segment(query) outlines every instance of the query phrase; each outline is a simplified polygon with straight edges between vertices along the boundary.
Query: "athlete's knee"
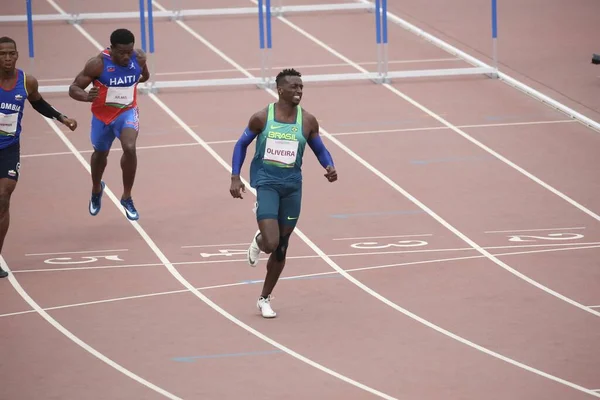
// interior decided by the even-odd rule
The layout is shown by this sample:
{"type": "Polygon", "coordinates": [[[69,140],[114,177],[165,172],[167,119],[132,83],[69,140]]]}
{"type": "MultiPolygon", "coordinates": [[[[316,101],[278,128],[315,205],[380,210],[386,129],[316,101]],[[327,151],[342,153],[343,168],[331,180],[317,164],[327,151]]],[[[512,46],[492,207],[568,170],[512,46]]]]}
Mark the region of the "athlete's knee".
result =
{"type": "Polygon", "coordinates": [[[121,144],[123,152],[133,156],[136,152],[136,137],[137,133],[135,131],[131,132],[130,130],[125,130],[121,136],[121,144]]]}
{"type": "Polygon", "coordinates": [[[278,245],[275,251],[276,260],[279,261],[284,261],[286,257],[289,241],[290,234],[280,236],[278,245]]]}
{"type": "Polygon", "coordinates": [[[110,149],[106,149],[99,147],[94,147],[94,153],[93,151],[92,155],[99,158],[107,158],[110,152],[110,149]]]}
{"type": "Polygon", "coordinates": [[[270,254],[277,250],[277,249],[279,245],[279,237],[274,235],[262,235],[261,234],[263,247],[266,254],[270,254]]]}
{"type": "Polygon", "coordinates": [[[135,155],[136,153],[136,146],[135,142],[125,142],[123,143],[122,144],[122,149],[125,154],[130,155],[135,155]]]}

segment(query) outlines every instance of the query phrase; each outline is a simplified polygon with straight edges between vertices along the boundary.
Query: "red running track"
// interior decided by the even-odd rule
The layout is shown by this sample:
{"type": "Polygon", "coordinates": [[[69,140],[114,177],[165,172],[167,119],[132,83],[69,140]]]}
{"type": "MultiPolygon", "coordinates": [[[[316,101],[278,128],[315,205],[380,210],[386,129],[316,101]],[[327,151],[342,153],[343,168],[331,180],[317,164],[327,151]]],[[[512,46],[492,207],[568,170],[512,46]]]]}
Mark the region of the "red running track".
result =
{"type": "MultiPolygon", "coordinates": [[[[142,218],[132,225],[113,201],[121,195],[118,142],[111,155],[105,179],[113,197],[105,196],[101,215],[89,218],[89,108],[62,95],[45,96],[59,109],[78,119],[80,128],[71,134],[27,110],[23,138],[23,175],[12,202],[12,221],[3,256],[12,273],[0,291],[0,374],[10,383],[2,388],[5,398],[240,398],[571,399],[600,397],[599,369],[600,283],[595,172],[598,135],[496,80],[479,77],[396,82],[388,87],[356,82],[306,86],[303,105],[318,116],[341,178],[335,185],[327,183],[317,162],[306,155],[303,214],[289,251],[290,259],[275,293],[276,320],[263,320],[254,307],[264,274],[264,260],[256,270],[246,266],[243,253],[255,229],[252,193],[235,202],[228,193],[231,147],[251,114],[275,98],[254,87],[167,91],[140,97],[139,171],[133,194],[142,218]]],[[[239,17],[186,21],[186,27],[214,45],[212,51],[178,23],[156,21],[156,79],[188,79],[194,77],[240,77],[244,74],[214,52],[216,48],[248,72],[258,76],[254,18],[239,17]],[[235,40],[225,38],[222,32],[236,32],[235,40]]],[[[302,15],[274,21],[274,67],[293,66],[306,73],[354,72],[350,61],[375,70],[372,16],[354,12],[333,16],[302,15]]],[[[35,73],[43,84],[67,83],[98,49],[70,24],[36,24],[38,41],[35,73]],[[60,51],[44,44],[49,37],[72,45],[60,51]]],[[[394,63],[394,69],[465,65],[390,24],[390,60],[430,60],[413,63],[394,63]]],[[[100,22],[83,24],[85,31],[103,46],[115,24],[100,22]]],[[[80,11],[134,10],[114,0],[88,6],[80,11]]],[[[5,33],[26,44],[26,31],[17,24],[5,27],[5,33]]],[[[35,2],[37,13],[55,12],[48,2],[35,2]]],[[[239,0],[218,6],[247,6],[253,3],[239,0]]],[[[124,25],[138,33],[139,25],[130,21],[124,25]]],[[[193,8],[193,1],[181,1],[183,8],[193,8]]],[[[69,1],[57,3],[69,12],[69,1]]],[[[23,13],[15,5],[9,13],[23,13]]]]}

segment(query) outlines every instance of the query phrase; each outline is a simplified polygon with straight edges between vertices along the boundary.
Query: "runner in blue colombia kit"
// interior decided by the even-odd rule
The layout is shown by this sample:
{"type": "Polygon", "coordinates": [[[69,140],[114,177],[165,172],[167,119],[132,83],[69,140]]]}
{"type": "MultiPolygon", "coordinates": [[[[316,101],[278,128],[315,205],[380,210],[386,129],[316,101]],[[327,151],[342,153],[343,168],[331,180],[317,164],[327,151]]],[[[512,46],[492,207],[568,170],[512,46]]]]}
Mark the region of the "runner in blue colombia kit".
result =
{"type": "MultiPolygon", "coordinates": [[[[19,56],[16,42],[8,37],[0,37],[0,254],[8,231],[10,218],[9,211],[11,196],[15,189],[20,175],[20,139],[22,128],[22,120],[26,99],[37,112],[48,118],[56,119],[73,131],[77,128],[76,120],[68,118],[59,112],[44,100],[38,90],[38,81],[34,76],[26,74],[23,70],[15,68],[19,56]]],[[[9,274],[0,267],[0,278],[5,278],[9,274]]]]}

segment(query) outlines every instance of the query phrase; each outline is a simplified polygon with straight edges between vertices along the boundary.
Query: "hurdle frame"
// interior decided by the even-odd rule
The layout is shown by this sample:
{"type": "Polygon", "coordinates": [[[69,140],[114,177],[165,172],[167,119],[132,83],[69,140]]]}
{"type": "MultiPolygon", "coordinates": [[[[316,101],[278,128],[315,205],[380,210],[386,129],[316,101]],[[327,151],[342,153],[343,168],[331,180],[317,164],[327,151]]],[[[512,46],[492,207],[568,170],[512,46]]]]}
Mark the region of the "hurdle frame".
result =
{"type": "MultiPolygon", "coordinates": [[[[285,6],[280,3],[274,10],[270,0],[252,0],[257,6],[252,8],[213,9],[207,10],[181,10],[153,11],[152,0],[147,0],[147,9],[145,9],[144,0],[139,0],[139,10],[135,13],[128,12],[114,13],[80,13],[75,20],[64,14],[61,18],[69,23],[79,23],[86,19],[104,18],[109,15],[116,15],[123,18],[137,16],[140,22],[141,48],[147,53],[145,23],[148,22],[150,54],[148,55],[150,63],[149,67],[153,73],[154,59],[153,21],[156,16],[167,16],[173,19],[187,15],[247,15],[254,14],[258,17],[259,39],[259,49],[261,61],[261,71],[260,78],[238,78],[191,80],[155,80],[152,72],[150,81],[137,86],[141,93],[157,93],[160,89],[175,88],[189,88],[250,85],[260,88],[274,88],[275,82],[271,75],[272,29],[272,17],[279,18],[288,13],[299,12],[352,10],[365,10],[374,15],[376,20],[377,73],[338,73],[302,76],[305,82],[331,82],[368,80],[377,84],[388,83],[393,79],[420,77],[474,75],[482,75],[495,76],[496,70],[492,67],[486,67],[397,71],[389,71],[388,60],[388,21],[387,0],[378,0],[373,4],[369,1],[351,3],[296,6],[285,6]]],[[[63,84],[39,88],[43,93],[57,93],[66,91],[63,84]]],[[[29,15],[32,10],[28,10],[28,19],[35,21],[36,15],[29,15]]]]}
{"type": "MultiPolygon", "coordinates": [[[[600,124],[500,71],[498,67],[499,62],[497,42],[498,38],[498,23],[497,0],[491,0],[492,29],[492,65],[487,64],[432,35],[392,13],[386,9],[378,29],[382,29],[377,51],[381,55],[377,73],[363,73],[308,75],[302,76],[305,82],[324,82],[368,80],[381,84],[388,83],[393,79],[417,77],[453,76],[466,75],[482,75],[492,78],[497,78],[502,82],[559,111],[595,130],[600,131],[600,124]],[[458,69],[442,69],[403,71],[389,71],[387,60],[387,20],[412,33],[448,53],[466,62],[472,66],[458,69]]],[[[143,93],[156,91],[162,88],[183,88],[251,85],[260,88],[268,88],[274,86],[274,81],[266,71],[270,71],[267,61],[272,48],[268,46],[264,51],[264,69],[261,74],[261,78],[241,78],[175,81],[153,81],[140,84],[137,88],[143,93]]],[[[32,15],[30,6],[27,15],[0,16],[0,22],[12,22],[27,21],[31,25],[37,21],[64,21],[77,24],[87,20],[141,18],[139,12],[58,14],[32,15]]],[[[285,6],[278,0],[278,5],[270,8],[270,17],[279,17],[296,13],[336,11],[361,10],[377,14],[378,9],[382,12],[372,0],[354,0],[350,3],[301,6],[285,6]]],[[[259,7],[234,8],[154,11],[152,18],[177,20],[192,17],[227,15],[259,15],[259,7]]],[[[40,93],[67,93],[68,85],[40,86],[40,93]]],[[[31,40],[30,58],[33,63],[33,40],[31,40]]],[[[33,36],[33,29],[28,27],[28,35],[33,36]]],[[[381,5],[387,7],[385,0],[379,0],[381,5]]],[[[151,15],[146,11],[143,16],[151,15]]],[[[270,34],[266,42],[270,43],[270,34]]],[[[148,4],[152,4],[152,0],[148,0],[148,4]]]]}

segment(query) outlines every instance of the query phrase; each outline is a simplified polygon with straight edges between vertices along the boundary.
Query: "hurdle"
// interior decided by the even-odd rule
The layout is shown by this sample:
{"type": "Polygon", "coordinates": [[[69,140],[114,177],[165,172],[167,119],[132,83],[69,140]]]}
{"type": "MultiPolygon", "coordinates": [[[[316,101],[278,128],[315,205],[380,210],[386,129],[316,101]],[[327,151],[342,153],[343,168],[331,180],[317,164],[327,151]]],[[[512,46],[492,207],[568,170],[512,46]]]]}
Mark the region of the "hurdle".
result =
{"type": "MultiPolygon", "coordinates": [[[[146,6],[143,0],[139,0],[139,10],[135,12],[63,14],[55,14],[33,15],[30,6],[24,19],[34,22],[47,20],[64,21],[77,24],[87,20],[138,18],[141,25],[141,46],[144,51],[149,47],[149,57],[151,72],[153,71],[154,50],[153,27],[154,18],[169,18],[174,21],[193,16],[253,15],[258,18],[259,35],[258,39],[261,62],[261,73],[259,77],[188,80],[156,80],[152,74],[151,80],[137,86],[141,93],[157,93],[160,89],[199,88],[226,86],[252,86],[262,89],[275,87],[275,81],[271,73],[270,56],[273,49],[272,42],[272,18],[278,18],[291,13],[334,12],[353,10],[365,11],[374,15],[376,29],[375,36],[377,60],[377,72],[340,73],[303,75],[303,81],[309,83],[318,83],[352,81],[370,81],[377,84],[389,83],[394,79],[475,75],[484,75],[493,77],[497,75],[497,66],[477,66],[456,68],[417,70],[390,71],[388,57],[388,21],[387,0],[355,0],[351,3],[292,6],[282,5],[280,0],[278,5],[273,6],[270,0],[257,0],[252,2],[257,3],[256,7],[231,8],[227,9],[175,10],[153,10],[153,0],[147,0],[146,6]],[[146,39],[146,20],[150,37],[146,39]]],[[[40,87],[40,93],[63,93],[68,91],[68,86],[62,85],[40,87]]],[[[19,20],[20,16],[9,16],[10,21],[19,20]]],[[[497,0],[488,0],[494,8],[497,0]]],[[[496,19],[496,12],[492,9],[492,18],[496,19]]],[[[494,31],[497,23],[493,20],[494,31]]],[[[30,32],[30,42],[34,40],[30,32]]]]}

